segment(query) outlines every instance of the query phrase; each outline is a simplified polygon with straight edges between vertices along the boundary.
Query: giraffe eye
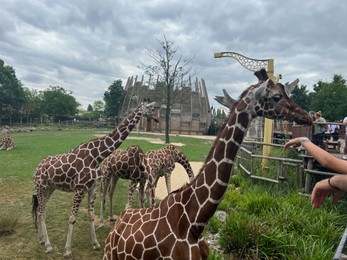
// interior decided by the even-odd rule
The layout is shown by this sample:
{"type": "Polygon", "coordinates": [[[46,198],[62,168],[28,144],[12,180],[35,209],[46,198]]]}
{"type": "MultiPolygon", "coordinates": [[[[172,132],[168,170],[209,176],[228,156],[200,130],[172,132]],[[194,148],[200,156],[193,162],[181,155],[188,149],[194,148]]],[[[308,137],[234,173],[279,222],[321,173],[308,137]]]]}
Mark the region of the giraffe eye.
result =
{"type": "Polygon", "coordinates": [[[283,96],[279,94],[276,94],[272,96],[273,101],[277,103],[278,102],[282,99],[283,96]]]}

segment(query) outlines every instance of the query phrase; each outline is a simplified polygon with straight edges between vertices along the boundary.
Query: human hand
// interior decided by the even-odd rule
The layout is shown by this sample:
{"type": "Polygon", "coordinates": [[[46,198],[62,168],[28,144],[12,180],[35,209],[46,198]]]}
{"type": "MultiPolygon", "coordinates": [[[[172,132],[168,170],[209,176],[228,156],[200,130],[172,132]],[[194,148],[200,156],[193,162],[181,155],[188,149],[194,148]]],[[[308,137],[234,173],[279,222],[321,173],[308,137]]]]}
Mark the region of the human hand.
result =
{"type": "Polygon", "coordinates": [[[299,137],[292,139],[287,142],[284,146],[284,150],[286,151],[289,147],[294,147],[292,148],[299,147],[301,144],[302,139],[299,137]]]}
{"type": "Polygon", "coordinates": [[[328,179],[324,179],[324,180],[318,182],[314,187],[311,197],[311,202],[314,208],[319,208],[323,203],[328,195],[332,194],[333,198],[333,202],[335,205],[344,194],[344,191],[334,188],[330,185],[329,184],[328,179]]]}

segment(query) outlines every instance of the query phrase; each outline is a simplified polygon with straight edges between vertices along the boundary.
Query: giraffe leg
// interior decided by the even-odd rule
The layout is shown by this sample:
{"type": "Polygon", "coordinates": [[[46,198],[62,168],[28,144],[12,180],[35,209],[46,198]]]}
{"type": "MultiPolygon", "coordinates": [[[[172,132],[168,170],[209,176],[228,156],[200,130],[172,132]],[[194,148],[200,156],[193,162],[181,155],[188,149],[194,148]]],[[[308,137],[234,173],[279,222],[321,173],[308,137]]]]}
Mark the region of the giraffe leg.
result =
{"type": "Polygon", "coordinates": [[[46,253],[52,252],[54,250],[53,249],[49,240],[46,226],[45,221],[45,219],[46,205],[50,197],[54,190],[55,189],[47,189],[49,190],[44,190],[40,192],[39,191],[37,195],[38,199],[38,205],[39,203],[38,210],[39,210],[38,215],[38,229],[39,239],[40,243],[45,245],[46,249],[46,253]]]}
{"type": "Polygon", "coordinates": [[[115,221],[115,219],[113,215],[113,197],[117,183],[119,179],[118,176],[117,176],[113,174],[111,178],[111,180],[109,186],[110,186],[109,193],[109,206],[110,212],[109,210],[110,221],[115,221]]]}
{"type": "Polygon", "coordinates": [[[153,174],[149,174],[145,177],[147,177],[147,181],[146,192],[147,197],[149,201],[150,206],[153,206],[155,203],[155,191],[156,183],[158,180],[159,179],[154,179],[156,178],[151,175],[153,174]]]}
{"type": "Polygon", "coordinates": [[[65,246],[65,250],[64,257],[67,258],[71,258],[72,256],[71,243],[73,230],[73,226],[76,221],[76,217],[78,212],[81,201],[85,195],[85,191],[83,190],[76,190],[73,199],[73,205],[71,214],[69,220],[68,231],[67,238],[65,246]]]}
{"type": "Polygon", "coordinates": [[[127,209],[132,207],[132,197],[135,190],[138,182],[133,180],[129,180],[128,198],[128,199],[127,203],[125,207],[127,209]]]}
{"type": "Polygon", "coordinates": [[[96,194],[98,186],[98,180],[96,180],[95,183],[90,191],[89,190],[88,197],[88,208],[90,225],[91,237],[92,243],[92,247],[95,251],[95,249],[100,249],[101,247],[97,240],[95,231],[94,216],[94,205],[96,197],[96,194]]]}
{"type": "Polygon", "coordinates": [[[99,227],[105,226],[104,225],[103,218],[103,214],[105,207],[105,202],[106,194],[110,181],[110,174],[109,174],[106,172],[105,172],[101,179],[101,187],[100,198],[101,196],[100,212],[99,227]]]}
{"type": "Polygon", "coordinates": [[[167,191],[169,195],[171,192],[171,172],[169,171],[164,174],[166,185],[167,191]]]}
{"type": "Polygon", "coordinates": [[[142,209],[144,206],[144,189],[146,181],[146,179],[144,178],[140,180],[139,185],[139,205],[142,209]]]}

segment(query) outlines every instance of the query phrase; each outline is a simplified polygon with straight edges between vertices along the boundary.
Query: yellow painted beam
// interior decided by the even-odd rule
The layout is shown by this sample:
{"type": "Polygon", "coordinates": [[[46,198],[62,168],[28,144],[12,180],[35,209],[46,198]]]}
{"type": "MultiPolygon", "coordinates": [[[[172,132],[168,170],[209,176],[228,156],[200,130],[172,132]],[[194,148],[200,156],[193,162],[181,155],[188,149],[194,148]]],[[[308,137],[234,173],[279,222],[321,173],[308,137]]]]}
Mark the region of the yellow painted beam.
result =
{"type": "MultiPolygon", "coordinates": [[[[273,120],[266,118],[265,117],[264,125],[264,129],[263,142],[266,143],[272,143],[273,133],[273,120]]],[[[276,83],[277,83],[274,77],[274,60],[269,58],[267,72],[270,79],[276,83]]],[[[263,148],[263,156],[269,156],[271,152],[271,146],[264,145],[263,148]]],[[[262,158],[262,170],[266,169],[267,163],[267,159],[262,158]]]]}

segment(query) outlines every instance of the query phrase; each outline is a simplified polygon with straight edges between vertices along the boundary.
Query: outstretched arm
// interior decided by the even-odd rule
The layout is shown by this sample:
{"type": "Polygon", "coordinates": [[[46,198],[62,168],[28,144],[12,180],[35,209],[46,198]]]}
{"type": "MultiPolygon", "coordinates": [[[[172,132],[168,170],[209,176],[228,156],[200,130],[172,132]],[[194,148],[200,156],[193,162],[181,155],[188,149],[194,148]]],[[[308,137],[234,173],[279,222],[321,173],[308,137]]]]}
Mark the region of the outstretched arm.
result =
{"type": "Polygon", "coordinates": [[[344,192],[347,192],[347,161],[337,158],[327,152],[319,147],[315,145],[306,138],[300,137],[299,138],[295,138],[287,142],[284,147],[285,150],[292,146],[295,147],[303,145],[307,152],[311,155],[323,166],[342,174],[340,175],[336,175],[330,178],[322,180],[316,184],[312,192],[311,201],[312,205],[316,208],[319,208],[325,200],[328,195],[333,194],[333,203],[337,203],[339,199],[343,196],[344,192]]]}
{"type": "Polygon", "coordinates": [[[343,174],[347,174],[347,161],[338,158],[334,156],[317,146],[311,142],[306,138],[302,137],[300,137],[292,139],[285,144],[284,149],[285,150],[286,150],[290,147],[297,147],[301,145],[305,148],[308,153],[309,154],[315,158],[323,167],[328,168],[336,172],[343,174]]]}

